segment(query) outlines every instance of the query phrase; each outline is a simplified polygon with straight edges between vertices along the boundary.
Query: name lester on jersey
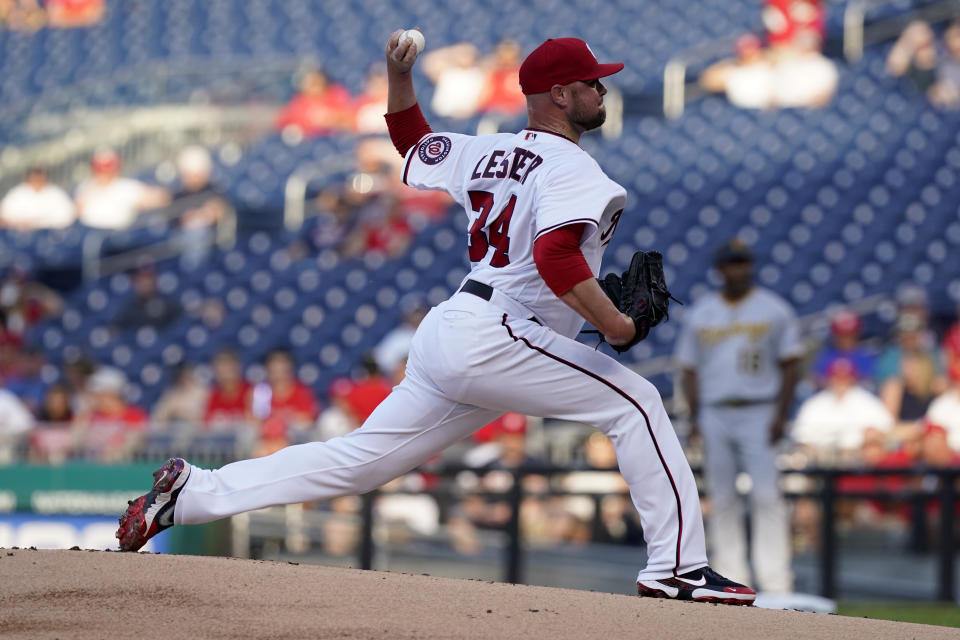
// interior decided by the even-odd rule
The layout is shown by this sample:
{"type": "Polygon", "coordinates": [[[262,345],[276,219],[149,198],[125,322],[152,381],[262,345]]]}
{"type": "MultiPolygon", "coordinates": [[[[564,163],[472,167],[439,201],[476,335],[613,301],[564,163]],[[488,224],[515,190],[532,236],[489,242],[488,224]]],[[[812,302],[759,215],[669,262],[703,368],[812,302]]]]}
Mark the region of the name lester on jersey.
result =
{"type": "Polygon", "coordinates": [[[508,178],[524,184],[528,176],[544,162],[542,157],[521,147],[515,147],[513,151],[497,150],[492,151],[489,156],[485,155],[477,162],[470,177],[471,181],[483,178],[491,179],[496,178],[501,179],[508,178]]]}

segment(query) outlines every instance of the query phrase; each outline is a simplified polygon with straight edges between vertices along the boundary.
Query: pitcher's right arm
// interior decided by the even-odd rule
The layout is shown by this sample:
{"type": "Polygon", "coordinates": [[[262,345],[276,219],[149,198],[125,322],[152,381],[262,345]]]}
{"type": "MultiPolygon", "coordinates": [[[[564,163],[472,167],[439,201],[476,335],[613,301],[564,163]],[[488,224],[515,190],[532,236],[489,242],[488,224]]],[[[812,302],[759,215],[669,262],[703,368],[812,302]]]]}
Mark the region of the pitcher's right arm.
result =
{"type": "Polygon", "coordinates": [[[432,130],[420,111],[416,96],[411,73],[412,67],[419,54],[411,39],[399,44],[399,38],[404,30],[398,29],[389,38],[385,51],[387,67],[388,89],[387,112],[385,116],[391,139],[401,156],[406,156],[407,151],[418,141],[432,130]]]}

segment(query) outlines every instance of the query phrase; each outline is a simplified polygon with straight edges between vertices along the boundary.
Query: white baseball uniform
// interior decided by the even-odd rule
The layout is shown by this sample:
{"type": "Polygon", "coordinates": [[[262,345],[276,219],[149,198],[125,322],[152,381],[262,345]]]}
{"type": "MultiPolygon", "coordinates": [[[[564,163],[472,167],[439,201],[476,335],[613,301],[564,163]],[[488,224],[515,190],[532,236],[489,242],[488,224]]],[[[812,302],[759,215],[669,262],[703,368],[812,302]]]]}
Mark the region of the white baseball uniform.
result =
{"type": "Polygon", "coordinates": [[[787,510],[779,489],[774,449],[769,440],[769,429],[774,416],[782,378],[779,362],[801,356],[803,348],[796,316],[787,303],[773,292],[755,286],[746,298],[736,303],[729,303],[718,293],[707,294],[687,312],[674,354],[681,368],[697,370],[700,405],[699,421],[705,456],[705,476],[713,514],[708,523],[712,550],[713,567],[733,581],[749,581],[743,511],[735,486],[736,473],[744,470],[752,479],[751,501],[752,561],[759,588],[767,591],[788,592],[792,590],[787,510]]]}
{"type": "Polygon", "coordinates": [[[648,565],[639,573],[642,579],[666,578],[707,565],[702,520],[695,481],[655,386],[608,356],[573,340],[584,320],[551,292],[542,279],[532,257],[535,237],[568,224],[586,224],[580,250],[595,274],[620,218],[626,195],[577,144],[555,133],[526,129],[518,133],[474,137],[450,133],[429,133],[406,154],[403,181],[418,188],[446,190],[468,213],[468,242],[472,268],[467,280],[479,283],[490,299],[462,290],[429,312],[413,338],[405,378],[359,429],[343,437],[286,448],[268,457],[234,463],[215,471],[194,469],[176,503],[175,523],[200,523],[275,504],[320,500],[367,492],[404,473],[508,411],[593,424],[613,440],[623,476],[641,517],[648,548],[648,565]]]}

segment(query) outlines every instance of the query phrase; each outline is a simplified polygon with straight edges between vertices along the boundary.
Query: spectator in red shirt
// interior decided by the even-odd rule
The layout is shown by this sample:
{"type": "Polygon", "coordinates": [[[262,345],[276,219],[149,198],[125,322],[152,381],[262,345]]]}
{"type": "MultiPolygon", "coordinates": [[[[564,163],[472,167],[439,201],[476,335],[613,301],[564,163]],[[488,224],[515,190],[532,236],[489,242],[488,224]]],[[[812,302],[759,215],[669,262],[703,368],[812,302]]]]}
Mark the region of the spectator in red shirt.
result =
{"type": "Polygon", "coordinates": [[[112,367],[101,367],[90,378],[87,383],[89,406],[74,416],[74,427],[82,443],[81,447],[87,455],[103,461],[115,462],[127,458],[139,441],[141,432],[145,430],[149,420],[148,415],[142,408],[128,403],[125,398],[127,380],[122,371],[112,367]]]}
{"type": "Polygon", "coordinates": [[[518,44],[513,40],[505,39],[499,43],[491,57],[491,68],[488,75],[485,89],[480,108],[481,113],[489,113],[509,117],[518,115],[526,112],[526,100],[523,94],[518,81],[518,73],[521,60],[521,50],[518,44]]]}
{"type": "Polygon", "coordinates": [[[295,378],[293,357],[285,350],[276,348],[265,357],[266,381],[254,387],[250,404],[252,416],[260,422],[260,442],[257,448],[258,455],[268,455],[288,445],[290,432],[304,431],[313,427],[320,411],[320,406],[312,390],[295,378]]]}
{"type": "Polygon", "coordinates": [[[60,28],[88,27],[101,22],[105,14],[105,0],[45,0],[48,23],[50,27],[60,28]]]}
{"type": "Polygon", "coordinates": [[[228,349],[223,349],[216,353],[212,361],[214,383],[207,401],[204,417],[204,424],[210,430],[232,429],[246,422],[249,410],[250,384],[243,378],[241,364],[235,352],[228,349]]]}
{"type": "MultiPolygon", "coordinates": [[[[943,349],[948,377],[954,380],[960,380],[960,319],[947,331],[942,345],[943,349]]],[[[960,305],[958,305],[958,316],[960,316],[960,305]]]]}
{"type": "Polygon", "coordinates": [[[388,380],[381,374],[377,365],[371,357],[367,357],[362,364],[366,375],[361,379],[353,382],[346,394],[346,401],[352,415],[358,424],[362,424],[376,408],[391,392],[392,386],[388,380]]]}
{"type": "Polygon", "coordinates": [[[395,204],[386,210],[386,219],[381,222],[372,220],[365,226],[365,238],[364,249],[368,252],[382,253],[390,258],[394,258],[406,252],[412,241],[414,233],[413,229],[406,218],[402,209],[395,204]]]}
{"type": "Polygon", "coordinates": [[[347,90],[341,85],[329,84],[326,75],[319,70],[305,72],[300,82],[300,92],[282,109],[277,118],[277,129],[284,130],[291,126],[307,137],[328,136],[338,132],[348,130],[353,125],[352,100],[347,90]]]}
{"type": "Polygon", "coordinates": [[[3,324],[0,328],[0,334],[4,334],[7,340],[14,342],[19,346],[28,330],[46,317],[59,315],[63,308],[63,301],[55,292],[38,282],[33,281],[26,270],[15,266],[9,270],[0,282],[0,318],[3,324]]]}

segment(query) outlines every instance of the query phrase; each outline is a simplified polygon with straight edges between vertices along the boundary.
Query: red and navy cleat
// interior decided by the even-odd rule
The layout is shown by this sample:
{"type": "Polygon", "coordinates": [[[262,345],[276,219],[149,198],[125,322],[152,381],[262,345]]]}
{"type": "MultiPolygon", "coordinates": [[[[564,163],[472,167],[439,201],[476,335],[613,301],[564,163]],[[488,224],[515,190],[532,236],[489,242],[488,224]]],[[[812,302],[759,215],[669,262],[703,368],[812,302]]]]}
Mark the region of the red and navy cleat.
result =
{"type": "Polygon", "coordinates": [[[148,540],[161,531],[173,526],[174,506],[182,488],[189,477],[191,466],[181,458],[170,458],[158,470],[153,473],[154,483],[151,491],[135,500],[128,502],[128,507],[119,520],[119,527],[116,534],[121,551],[138,551],[148,540]]]}
{"type": "Polygon", "coordinates": [[[727,579],[708,567],[704,567],[676,576],[659,579],[638,581],[638,594],[643,597],[667,598],[700,602],[736,605],[751,605],[756,597],[756,592],[748,587],[727,579]]]}

